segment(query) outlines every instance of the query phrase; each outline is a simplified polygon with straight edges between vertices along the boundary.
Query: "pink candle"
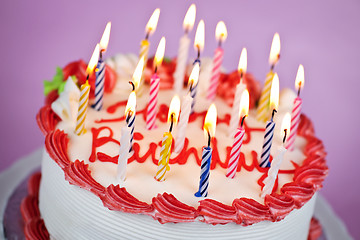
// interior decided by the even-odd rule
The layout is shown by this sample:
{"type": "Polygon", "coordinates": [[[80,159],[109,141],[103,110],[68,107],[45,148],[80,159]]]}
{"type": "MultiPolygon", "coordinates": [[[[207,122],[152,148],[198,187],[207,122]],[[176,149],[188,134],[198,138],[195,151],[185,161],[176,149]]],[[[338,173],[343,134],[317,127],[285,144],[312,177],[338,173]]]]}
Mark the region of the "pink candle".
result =
{"type": "Polygon", "coordinates": [[[243,138],[245,133],[245,129],[243,128],[243,124],[245,119],[248,114],[249,106],[249,94],[248,89],[244,90],[241,97],[240,108],[240,114],[238,115],[242,116],[241,121],[241,125],[236,131],[231,151],[230,158],[227,169],[226,177],[230,178],[234,178],[237,170],[241,147],[242,146],[243,138]]]}
{"type": "Polygon", "coordinates": [[[151,78],[150,85],[150,97],[148,106],[147,111],[146,126],[148,130],[154,129],[156,126],[155,124],[157,112],[157,101],[159,89],[160,79],[158,75],[157,74],[157,70],[160,65],[161,65],[164,55],[165,49],[165,45],[166,41],[164,37],[162,37],[159,43],[154,59],[154,64],[155,68],[154,73],[151,78]]]}
{"type": "Polygon", "coordinates": [[[223,59],[224,51],[221,46],[222,42],[226,41],[227,35],[227,30],[225,25],[223,21],[221,21],[217,23],[215,35],[219,45],[218,48],[216,48],[213,60],[212,73],[211,75],[209,87],[207,93],[207,99],[213,101],[216,95],[217,88],[218,86],[218,82],[220,75],[220,71],[223,59]]]}
{"type": "Polygon", "coordinates": [[[151,78],[150,85],[150,97],[148,106],[147,111],[146,126],[148,130],[154,129],[155,127],[155,123],[157,112],[157,107],[156,109],[157,103],[157,99],[159,90],[160,80],[159,76],[155,73],[151,78]]]}
{"type": "Polygon", "coordinates": [[[291,122],[290,133],[285,144],[285,148],[291,151],[294,149],[294,145],[298,127],[300,122],[300,118],[302,105],[302,99],[299,97],[300,93],[301,88],[304,86],[304,69],[302,65],[300,63],[297,74],[295,84],[295,86],[298,92],[298,97],[296,98],[295,98],[291,116],[291,122]]]}

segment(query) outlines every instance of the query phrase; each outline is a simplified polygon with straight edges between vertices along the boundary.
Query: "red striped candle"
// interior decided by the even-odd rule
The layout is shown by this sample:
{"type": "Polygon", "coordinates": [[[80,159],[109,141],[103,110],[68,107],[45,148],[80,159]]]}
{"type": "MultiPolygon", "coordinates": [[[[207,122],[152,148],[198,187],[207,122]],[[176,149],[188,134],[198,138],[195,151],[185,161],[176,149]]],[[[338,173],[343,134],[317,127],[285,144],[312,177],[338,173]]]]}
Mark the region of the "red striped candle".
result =
{"type": "Polygon", "coordinates": [[[148,130],[154,129],[155,127],[155,123],[157,112],[157,107],[156,109],[159,89],[160,80],[159,76],[155,73],[151,78],[150,85],[150,97],[148,106],[147,111],[146,126],[148,130]]]}
{"type": "Polygon", "coordinates": [[[230,178],[234,178],[237,170],[241,147],[242,146],[243,138],[245,133],[245,129],[243,127],[239,127],[241,128],[238,128],[234,137],[234,141],[232,147],[226,175],[226,177],[230,178]]]}

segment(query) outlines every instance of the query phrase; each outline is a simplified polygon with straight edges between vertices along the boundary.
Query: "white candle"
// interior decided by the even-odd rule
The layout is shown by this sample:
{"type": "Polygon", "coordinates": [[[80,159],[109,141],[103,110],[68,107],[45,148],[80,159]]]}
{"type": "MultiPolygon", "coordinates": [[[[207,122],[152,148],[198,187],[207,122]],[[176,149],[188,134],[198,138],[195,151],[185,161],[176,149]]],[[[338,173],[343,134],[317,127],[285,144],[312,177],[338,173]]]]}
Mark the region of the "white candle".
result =
{"type": "Polygon", "coordinates": [[[117,179],[121,181],[124,181],[126,177],[126,173],[128,158],[129,154],[130,142],[131,132],[131,128],[127,126],[124,126],[121,130],[120,148],[119,153],[118,164],[117,175],[117,179]]]}
{"type": "Polygon", "coordinates": [[[178,127],[177,129],[177,133],[175,141],[175,153],[179,153],[183,149],[186,132],[186,130],[188,123],[189,118],[191,111],[191,106],[193,99],[190,94],[189,92],[187,95],[183,97],[183,100],[181,108],[181,112],[178,127]]]}

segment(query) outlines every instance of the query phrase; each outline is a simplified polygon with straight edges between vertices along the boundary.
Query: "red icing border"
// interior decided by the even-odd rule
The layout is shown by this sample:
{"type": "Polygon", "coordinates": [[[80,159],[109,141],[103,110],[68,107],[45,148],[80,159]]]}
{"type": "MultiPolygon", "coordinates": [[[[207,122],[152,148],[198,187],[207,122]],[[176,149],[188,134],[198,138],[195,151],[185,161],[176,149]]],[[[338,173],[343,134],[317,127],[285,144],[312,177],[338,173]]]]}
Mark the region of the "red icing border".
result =
{"type": "MultiPolygon", "coordinates": [[[[211,224],[224,224],[232,222],[246,226],[265,220],[274,221],[280,221],[295,208],[301,208],[313,195],[318,189],[322,187],[322,183],[328,172],[326,164],[324,147],[321,141],[314,136],[312,123],[306,116],[302,115],[299,127],[299,134],[307,139],[308,143],[305,149],[306,158],[302,166],[295,165],[294,181],[286,184],[280,189],[281,194],[273,193],[265,197],[265,205],[261,204],[254,200],[246,198],[234,199],[232,206],[225,205],[215,200],[207,199],[201,201],[197,209],[182,203],[170,194],[164,193],[154,197],[151,204],[144,203],[134,197],[123,188],[111,185],[106,189],[93,179],[87,165],[82,161],[71,162],[67,154],[68,139],[67,134],[59,130],[55,130],[55,125],[46,125],[50,118],[39,118],[39,126],[52,126],[52,132],[48,128],[45,143],[46,149],[50,156],[64,171],[66,180],[70,183],[90,191],[100,197],[105,207],[113,210],[150,215],[161,223],[172,222],[193,222],[197,217],[202,221],[211,224]]],[[[238,171],[243,167],[250,172],[255,168],[264,174],[259,181],[260,186],[267,173],[266,169],[258,167],[256,152],[252,152],[253,160],[251,166],[246,166],[244,158],[240,158],[238,171]]],[[[134,146],[135,154],[131,160],[142,162],[151,154],[154,163],[158,163],[152,150],[155,146],[150,145],[149,151],[141,158],[138,154],[140,146],[136,142],[134,146]]],[[[188,155],[195,150],[191,147],[180,157],[170,160],[171,163],[177,162],[185,165],[188,155]]],[[[57,116],[51,114],[51,110],[42,108],[38,115],[42,115],[45,110],[48,116],[57,116]]],[[[215,159],[213,169],[218,162],[222,168],[228,164],[216,160],[216,152],[214,152],[215,159]]],[[[138,132],[135,138],[141,139],[142,135],[138,132]]],[[[195,117],[204,115],[202,113],[195,113],[195,117]]]]}

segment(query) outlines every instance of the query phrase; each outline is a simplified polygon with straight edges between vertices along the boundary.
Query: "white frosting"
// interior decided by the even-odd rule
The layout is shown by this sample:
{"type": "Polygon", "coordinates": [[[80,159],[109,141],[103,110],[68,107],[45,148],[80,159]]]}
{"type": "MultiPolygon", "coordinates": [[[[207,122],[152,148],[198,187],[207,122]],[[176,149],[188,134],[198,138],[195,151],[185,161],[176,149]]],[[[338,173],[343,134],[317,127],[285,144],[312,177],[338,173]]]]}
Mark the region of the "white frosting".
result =
{"type": "Polygon", "coordinates": [[[299,210],[294,210],[283,220],[279,222],[273,222],[265,221],[249,226],[244,227],[233,223],[222,225],[213,225],[200,222],[186,223],[171,223],[161,224],[149,216],[143,215],[125,213],[117,211],[111,211],[106,208],[98,197],[92,193],[77,186],[71,185],[64,179],[64,173],[56,163],[45,152],[43,156],[42,171],[42,178],[39,196],[39,204],[42,217],[50,234],[52,239],[87,239],[199,239],[282,239],[303,240],[307,239],[310,220],[315,206],[316,195],[299,210]]]}
{"type": "Polygon", "coordinates": [[[64,91],[60,93],[60,94],[56,101],[54,101],[51,105],[52,110],[64,121],[68,122],[70,124],[74,124],[76,121],[79,102],[80,92],[79,88],[77,86],[74,81],[70,76],[66,81],[64,89],[64,91]]]}

